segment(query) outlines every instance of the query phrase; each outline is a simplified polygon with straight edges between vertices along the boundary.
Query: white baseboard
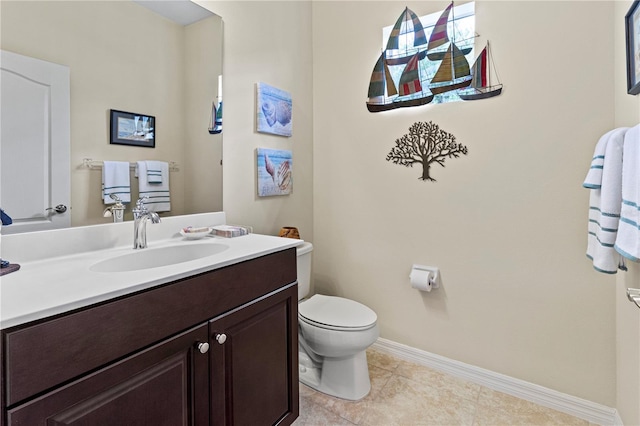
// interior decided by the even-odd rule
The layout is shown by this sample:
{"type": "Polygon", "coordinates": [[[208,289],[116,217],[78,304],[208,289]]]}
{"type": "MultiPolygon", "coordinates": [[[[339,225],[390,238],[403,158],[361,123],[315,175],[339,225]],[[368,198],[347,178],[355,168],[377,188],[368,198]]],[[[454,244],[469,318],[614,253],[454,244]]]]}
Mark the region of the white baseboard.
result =
{"type": "Polygon", "coordinates": [[[566,394],[541,386],[444,357],[381,338],[372,345],[375,349],[405,360],[417,363],[507,394],[580,418],[599,425],[623,426],[622,421],[616,409],[566,394]]]}

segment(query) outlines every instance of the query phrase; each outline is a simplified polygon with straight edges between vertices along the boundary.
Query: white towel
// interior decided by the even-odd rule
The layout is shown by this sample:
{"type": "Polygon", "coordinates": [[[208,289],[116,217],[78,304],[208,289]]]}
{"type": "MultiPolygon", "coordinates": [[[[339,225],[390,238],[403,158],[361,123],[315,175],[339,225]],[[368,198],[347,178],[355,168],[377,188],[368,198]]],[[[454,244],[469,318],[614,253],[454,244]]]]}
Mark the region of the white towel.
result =
{"type": "Polygon", "coordinates": [[[129,162],[111,161],[104,161],[102,171],[102,196],[104,204],[112,204],[116,202],[110,197],[110,194],[117,195],[120,200],[124,203],[128,203],[131,201],[130,186],[130,166],[129,162]]]}
{"type": "Polygon", "coordinates": [[[598,189],[601,187],[602,177],[602,171],[604,162],[606,146],[610,136],[616,130],[614,129],[604,134],[599,140],[596,146],[590,168],[584,181],[583,187],[591,189],[598,189]]]}
{"type": "Polygon", "coordinates": [[[620,214],[622,195],[621,185],[622,181],[622,169],[624,136],[629,128],[618,128],[606,134],[607,138],[598,142],[594,156],[594,162],[602,164],[602,168],[597,167],[589,170],[600,170],[587,179],[592,187],[590,195],[588,235],[587,255],[593,262],[593,267],[599,272],[615,274],[622,263],[620,256],[614,249],[618,228],[620,214]]]}
{"type": "Polygon", "coordinates": [[[168,170],[168,166],[166,162],[146,160],[147,174],[146,172],[147,180],[148,184],[161,184],[163,181],[163,171],[164,169],[168,170]]]}
{"type": "Polygon", "coordinates": [[[624,155],[622,173],[622,203],[619,228],[617,237],[615,243],[615,249],[623,256],[634,261],[640,261],[640,124],[629,130],[625,135],[624,146],[624,155]]]}
{"type": "Polygon", "coordinates": [[[139,185],[139,196],[141,197],[148,196],[149,198],[145,203],[145,204],[149,211],[161,212],[170,211],[171,209],[170,201],[169,172],[168,163],[164,162],[159,162],[162,178],[162,184],[154,183],[150,184],[147,179],[147,161],[138,161],[136,164],[136,169],[135,176],[138,177],[139,185]]]}

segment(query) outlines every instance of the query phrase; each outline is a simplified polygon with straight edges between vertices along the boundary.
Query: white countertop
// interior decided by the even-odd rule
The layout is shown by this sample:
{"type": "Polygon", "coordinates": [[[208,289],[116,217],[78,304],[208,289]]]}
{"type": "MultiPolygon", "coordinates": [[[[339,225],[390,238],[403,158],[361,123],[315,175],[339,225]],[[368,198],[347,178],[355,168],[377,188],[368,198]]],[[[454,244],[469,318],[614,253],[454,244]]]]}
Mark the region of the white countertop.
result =
{"type": "MultiPolygon", "coordinates": [[[[14,236],[4,236],[2,257],[21,264],[20,270],[0,277],[0,328],[3,329],[97,303],[200,273],[227,266],[299,245],[301,240],[254,234],[233,238],[207,237],[200,240],[185,240],[179,233],[178,221],[174,220],[163,228],[171,228],[170,237],[162,239],[153,239],[151,231],[155,225],[148,225],[148,248],[143,250],[151,250],[172,245],[189,244],[225,244],[230,248],[214,255],[171,265],[126,272],[93,272],[89,268],[96,263],[106,259],[137,252],[131,245],[101,248],[85,251],[80,248],[60,250],[63,254],[55,257],[29,256],[19,243],[38,244],[33,235],[9,241],[9,247],[13,253],[6,253],[5,241],[14,236]],[[14,253],[22,255],[24,260],[10,256],[14,253]]],[[[60,231],[43,231],[40,240],[52,240],[49,232],[58,232],[56,240],[62,245],[65,238],[74,233],[76,246],[82,239],[77,237],[79,233],[88,238],[97,231],[102,235],[111,235],[103,224],[96,227],[71,228],[67,233],[60,231]]],[[[194,221],[193,216],[183,216],[179,226],[211,224],[211,215],[194,221]]],[[[112,224],[115,229],[123,224],[112,224]]]]}

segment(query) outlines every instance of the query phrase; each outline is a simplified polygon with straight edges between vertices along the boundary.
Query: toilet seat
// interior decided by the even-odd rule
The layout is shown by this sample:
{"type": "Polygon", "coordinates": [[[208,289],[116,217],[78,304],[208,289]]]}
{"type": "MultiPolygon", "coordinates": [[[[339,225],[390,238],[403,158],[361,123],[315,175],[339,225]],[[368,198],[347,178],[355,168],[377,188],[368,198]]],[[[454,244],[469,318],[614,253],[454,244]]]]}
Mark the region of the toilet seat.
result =
{"type": "Polygon", "coordinates": [[[368,307],[358,302],[346,298],[316,294],[307,300],[303,301],[299,305],[299,319],[308,324],[325,329],[345,331],[353,331],[366,330],[375,326],[377,319],[376,313],[368,307]]]}

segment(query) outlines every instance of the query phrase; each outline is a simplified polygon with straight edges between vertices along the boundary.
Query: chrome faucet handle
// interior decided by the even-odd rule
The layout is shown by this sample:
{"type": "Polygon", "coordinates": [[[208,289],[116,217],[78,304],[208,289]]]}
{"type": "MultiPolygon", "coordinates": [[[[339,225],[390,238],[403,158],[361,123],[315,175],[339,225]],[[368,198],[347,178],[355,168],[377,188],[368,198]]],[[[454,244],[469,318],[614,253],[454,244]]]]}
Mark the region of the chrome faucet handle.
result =
{"type": "Polygon", "coordinates": [[[145,202],[149,200],[149,196],[147,195],[145,195],[137,200],[136,205],[136,209],[141,213],[147,212],[148,211],[146,206],[145,203],[145,202]]]}

